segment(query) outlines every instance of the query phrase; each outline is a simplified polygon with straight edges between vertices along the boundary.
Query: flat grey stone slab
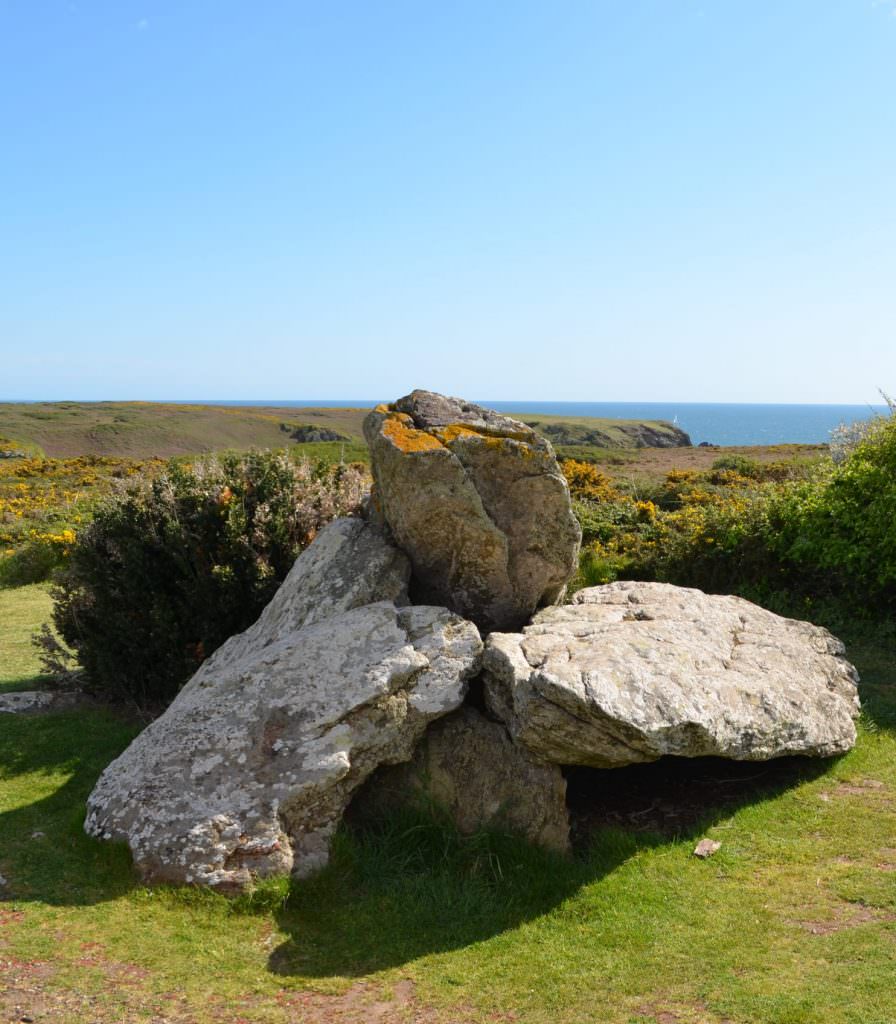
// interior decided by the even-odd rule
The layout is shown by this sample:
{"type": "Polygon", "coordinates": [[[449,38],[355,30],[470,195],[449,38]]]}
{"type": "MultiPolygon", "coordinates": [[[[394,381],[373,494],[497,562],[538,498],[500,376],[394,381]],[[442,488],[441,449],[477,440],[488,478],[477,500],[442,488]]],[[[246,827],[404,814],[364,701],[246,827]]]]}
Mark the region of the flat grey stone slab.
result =
{"type": "Polygon", "coordinates": [[[486,697],[490,710],[506,723],[512,736],[535,756],[553,763],[612,767],[654,760],[665,755],[692,757],[711,755],[754,762],[787,755],[827,757],[848,751],[856,741],[857,672],[844,656],[844,645],[824,629],[806,622],[783,618],[742,599],[656,583],[620,582],[578,592],[571,605],[542,610],[521,633],[491,633],[484,655],[486,697]]]}

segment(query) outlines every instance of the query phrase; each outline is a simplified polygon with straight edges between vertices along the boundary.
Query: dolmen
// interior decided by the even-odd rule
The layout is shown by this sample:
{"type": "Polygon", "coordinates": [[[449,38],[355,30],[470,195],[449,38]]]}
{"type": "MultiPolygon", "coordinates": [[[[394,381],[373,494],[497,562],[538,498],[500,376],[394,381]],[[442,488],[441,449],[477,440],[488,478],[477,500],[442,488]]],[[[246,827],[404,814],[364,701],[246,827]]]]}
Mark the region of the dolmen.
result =
{"type": "Polygon", "coordinates": [[[563,767],[573,765],[611,768],[673,756],[766,760],[785,755],[828,757],[848,751],[856,741],[857,677],[839,641],[820,627],[783,618],[743,600],[664,584],[624,582],[579,591],[564,605],[565,588],[576,570],[580,537],[567,486],[550,444],[525,424],[461,399],[417,391],[371,412],[365,422],[374,482],[365,517],[336,519],[305,550],[258,621],[209,657],[168,708],[103,772],[88,801],[85,829],[91,836],[127,842],[143,879],[240,891],[267,875],[314,873],[328,862],[331,839],[350,804],[369,810],[422,799],[441,805],[463,832],[499,826],[561,853],[570,846],[563,767]]]}

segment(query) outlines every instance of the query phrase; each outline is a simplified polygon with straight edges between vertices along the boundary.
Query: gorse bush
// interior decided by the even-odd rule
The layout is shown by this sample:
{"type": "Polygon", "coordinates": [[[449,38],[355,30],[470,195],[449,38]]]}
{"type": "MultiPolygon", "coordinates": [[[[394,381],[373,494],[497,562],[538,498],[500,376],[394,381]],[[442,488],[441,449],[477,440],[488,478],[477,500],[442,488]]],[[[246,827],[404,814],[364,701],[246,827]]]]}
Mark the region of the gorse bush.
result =
{"type": "Polygon", "coordinates": [[[165,466],[160,460],[141,461],[94,456],[81,456],[76,458],[58,459],[39,457],[0,459],[0,587],[17,586],[43,581],[65,563],[75,535],[91,517],[93,507],[113,490],[119,481],[159,471],[165,466]]]}
{"type": "Polygon", "coordinates": [[[813,467],[775,463],[754,467],[736,456],[717,461],[710,471],[674,470],[654,492],[655,504],[620,493],[592,501],[582,493],[574,505],[583,526],[583,552],[576,587],[623,578],[659,580],[716,592],[733,592],[792,609],[805,609],[820,601],[886,617],[896,609],[896,416],[878,419],[850,433],[850,444],[838,463],[829,459],[813,467]]]}
{"type": "Polygon", "coordinates": [[[713,462],[712,471],[727,471],[734,472],[745,478],[755,478],[759,477],[761,470],[759,463],[754,460],[742,455],[735,454],[721,457],[713,462]]]}
{"type": "Polygon", "coordinates": [[[15,549],[10,549],[0,560],[0,587],[11,587],[28,585],[44,581],[50,577],[55,569],[63,565],[75,540],[75,532],[68,527],[55,532],[40,531],[32,528],[15,549]]]}
{"type": "Polygon", "coordinates": [[[806,486],[792,490],[781,506],[782,542],[787,544],[786,555],[798,564],[817,567],[833,574],[856,591],[872,598],[892,599],[896,590],[896,416],[872,421],[844,459],[839,462],[821,487],[806,486]]]}
{"type": "Polygon", "coordinates": [[[364,470],[354,466],[324,466],[273,452],[203,458],[192,465],[173,461],[163,474],[125,484],[121,493],[98,504],[91,522],[78,534],[54,586],[54,623],[62,639],[76,653],[90,688],[106,695],[156,707],[170,701],[203,660],[228,638],[253,623],[314,533],[335,516],[356,513],[366,486],[364,470]]]}

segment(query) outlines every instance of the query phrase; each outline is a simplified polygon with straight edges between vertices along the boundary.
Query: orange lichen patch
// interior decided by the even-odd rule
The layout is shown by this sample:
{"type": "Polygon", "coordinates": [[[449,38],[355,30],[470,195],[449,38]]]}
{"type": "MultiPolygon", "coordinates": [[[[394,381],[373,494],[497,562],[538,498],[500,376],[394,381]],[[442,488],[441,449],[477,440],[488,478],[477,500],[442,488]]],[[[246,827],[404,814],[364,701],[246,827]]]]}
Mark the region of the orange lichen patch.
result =
{"type": "Polygon", "coordinates": [[[459,437],[466,436],[472,436],[477,437],[482,436],[480,432],[466,425],[460,424],[450,424],[446,426],[433,429],[433,433],[445,444],[449,444],[459,437]]]}
{"type": "Polygon", "coordinates": [[[382,432],[400,450],[407,453],[447,448],[460,439],[475,438],[488,447],[513,451],[525,456],[531,456],[534,452],[529,435],[522,435],[498,433],[469,424],[455,423],[423,430],[416,428],[410,415],[392,410],[384,412],[382,432]],[[508,441],[517,443],[508,447],[508,441]]]}
{"type": "Polygon", "coordinates": [[[436,437],[428,433],[416,429],[410,416],[400,413],[389,414],[383,423],[382,432],[394,445],[402,451],[407,453],[441,449],[443,445],[436,437]]]}
{"type": "Polygon", "coordinates": [[[374,412],[384,414],[389,412],[390,408],[388,404],[384,403],[381,403],[375,407],[374,412]]]}
{"type": "Polygon", "coordinates": [[[523,438],[511,435],[502,435],[480,434],[481,440],[486,447],[524,458],[532,458],[536,453],[536,449],[532,444],[530,438],[523,438]]]}
{"type": "Polygon", "coordinates": [[[531,435],[518,433],[498,433],[491,430],[467,424],[456,423],[432,429],[432,433],[447,445],[460,438],[474,437],[479,439],[486,445],[493,448],[505,448],[508,441],[515,441],[521,445],[520,452],[525,455],[532,455],[531,440],[531,435]]]}

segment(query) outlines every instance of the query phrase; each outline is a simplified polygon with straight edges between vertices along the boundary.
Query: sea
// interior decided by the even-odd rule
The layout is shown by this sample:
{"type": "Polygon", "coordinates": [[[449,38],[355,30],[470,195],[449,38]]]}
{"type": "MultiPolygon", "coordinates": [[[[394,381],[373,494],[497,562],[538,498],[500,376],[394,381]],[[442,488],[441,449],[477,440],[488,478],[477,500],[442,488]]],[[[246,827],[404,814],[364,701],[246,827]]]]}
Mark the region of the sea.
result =
{"type": "MultiPolygon", "coordinates": [[[[677,425],[689,435],[694,446],[703,443],[724,446],[739,446],[793,444],[821,444],[829,442],[832,431],[840,425],[889,414],[885,405],[685,403],[508,401],[476,399],[479,404],[510,414],[539,414],[572,417],[590,417],[669,421],[677,425]]],[[[196,404],[238,406],[317,407],[371,407],[384,400],[330,400],[309,399],[305,400],[225,401],[215,402],[203,400],[196,404]]]]}

